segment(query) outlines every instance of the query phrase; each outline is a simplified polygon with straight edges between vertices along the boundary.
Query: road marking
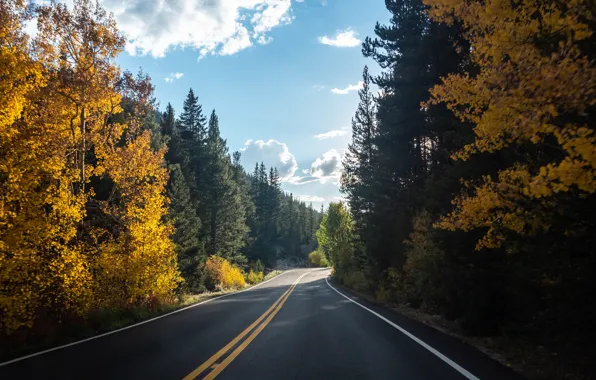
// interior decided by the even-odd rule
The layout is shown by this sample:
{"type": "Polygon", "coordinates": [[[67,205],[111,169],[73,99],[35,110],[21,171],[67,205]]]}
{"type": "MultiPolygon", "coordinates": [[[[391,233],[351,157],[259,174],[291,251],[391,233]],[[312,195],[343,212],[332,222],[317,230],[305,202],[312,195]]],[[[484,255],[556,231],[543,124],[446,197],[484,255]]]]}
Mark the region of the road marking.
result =
{"type": "Polygon", "coordinates": [[[183,380],[189,380],[194,379],[207,369],[213,365],[215,367],[205,378],[205,380],[212,380],[220,373],[244,350],[269,323],[281,309],[302,278],[311,272],[306,272],[299,277],[290,287],[289,289],[280,296],[272,306],[247,328],[210,358],[199,367],[183,378],[183,380]],[[257,325],[259,325],[246,340],[245,340],[227,357],[219,364],[213,364],[218,360],[233,347],[257,325]],[[265,322],[260,322],[266,317],[265,322]]]}
{"type": "Polygon", "coordinates": [[[245,336],[257,326],[277,305],[288,293],[292,289],[291,285],[274,303],[269,309],[265,311],[262,315],[243,331],[231,341],[216,353],[212,356],[200,366],[184,378],[186,380],[193,379],[199,375],[208,368],[213,365],[214,369],[217,366],[215,362],[241,340],[245,336]]]}
{"type": "Polygon", "coordinates": [[[432,353],[447,364],[456,370],[465,377],[470,380],[480,380],[478,378],[462,367],[426,343],[409,332],[393,322],[378,313],[346,296],[330,284],[327,276],[325,280],[328,286],[340,295],[345,298],[381,319],[382,320],[398,330],[405,335],[432,353]]]}
{"type": "Polygon", "coordinates": [[[277,275],[268,280],[262,282],[249,288],[215,297],[171,312],[131,325],[118,329],[84,339],[48,349],[10,360],[0,363],[0,367],[48,353],[93,340],[97,339],[136,327],[144,324],[158,320],[166,317],[204,304],[215,300],[252,290],[273,280],[283,275],[295,271],[293,270],[288,270],[277,275]]]}

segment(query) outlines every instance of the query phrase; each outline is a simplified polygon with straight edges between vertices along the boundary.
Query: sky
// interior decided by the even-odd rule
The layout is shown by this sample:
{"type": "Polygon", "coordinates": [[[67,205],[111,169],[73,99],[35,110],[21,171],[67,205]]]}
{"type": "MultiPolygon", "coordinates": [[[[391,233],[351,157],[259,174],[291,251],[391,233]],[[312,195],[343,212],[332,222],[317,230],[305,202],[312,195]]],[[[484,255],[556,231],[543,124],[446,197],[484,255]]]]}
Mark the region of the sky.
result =
{"type": "Polygon", "coordinates": [[[169,101],[179,115],[188,92],[191,87],[208,115],[214,108],[219,117],[221,133],[227,140],[231,152],[238,150],[242,151],[242,162],[247,171],[252,172],[256,161],[277,167],[282,178],[282,188],[316,207],[340,199],[339,182],[341,159],[351,139],[351,120],[358,103],[358,94],[363,68],[367,64],[372,74],[377,74],[380,70],[373,60],[362,57],[361,43],[366,36],[373,36],[375,22],[387,23],[389,15],[382,0],[99,0],[103,7],[113,13],[120,29],[127,38],[126,51],[117,59],[121,68],[136,72],[140,67],[150,75],[155,86],[155,94],[162,111],[169,101]]]}

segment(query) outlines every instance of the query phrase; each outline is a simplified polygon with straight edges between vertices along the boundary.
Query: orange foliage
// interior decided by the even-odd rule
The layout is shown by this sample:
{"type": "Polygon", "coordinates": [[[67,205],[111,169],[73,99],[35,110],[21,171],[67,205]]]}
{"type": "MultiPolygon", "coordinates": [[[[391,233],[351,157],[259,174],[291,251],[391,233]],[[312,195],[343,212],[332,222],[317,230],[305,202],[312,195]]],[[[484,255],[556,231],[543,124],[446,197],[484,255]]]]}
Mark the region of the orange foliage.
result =
{"type": "Polygon", "coordinates": [[[516,144],[555,144],[554,148],[563,153],[562,158],[538,167],[531,162],[514,166],[499,173],[498,178],[485,178],[483,183],[475,188],[475,195],[459,197],[455,202],[456,210],[437,225],[442,228],[467,230],[488,226],[488,232],[476,248],[501,246],[507,232],[531,234],[549,228],[548,221],[523,206],[530,200],[541,208],[549,207],[549,199],[558,193],[573,192],[588,194],[596,192],[596,137],[585,112],[596,105],[596,66],[582,51],[581,46],[593,34],[590,25],[596,23],[596,16],[589,0],[572,0],[564,2],[537,0],[510,1],[490,0],[479,2],[467,0],[423,0],[430,8],[430,16],[436,20],[450,23],[456,20],[462,22],[472,47],[471,56],[479,71],[477,75],[465,74],[450,75],[431,91],[433,96],[431,103],[444,102],[461,120],[475,124],[476,140],[453,157],[467,161],[476,152],[494,152],[516,144]]]}
{"type": "Polygon", "coordinates": [[[163,162],[163,151],[153,151],[150,146],[151,132],[140,131],[136,119],[127,125],[111,122],[112,117],[120,112],[121,95],[116,86],[120,73],[113,60],[125,45],[111,18],[88,1],[76,1],[74,11],[70,12],[64,5],[54,4],[38,8],[39,33],[31,49],[22,28],[24,9],[20,2],[2,2],[0,8],[0,179],[0,328],[8,333],[22,327],[32,327],[39,314],[75,313],[84,316],[90,308],[114,305],[121,306],[168,299],[180,281],[173,244],[169,237],[173,228],[163,222],[168,200],[164,193],[168,174],[163,162]],[[120,194],[119,202],[94,200],[95,191],[88,186],[93,176],[110,177],[114,185],[113,193],[120,194]],[[113,218],[114,230],[91,229],[85,222],[89,207],[99,204],[101,211],[113,218]],[[96,155],[96,163],[85,162],[90,155],[96,155]]]}
{"type": "Polygon", "coordinates": [[[246,286],[245,280],[241,270],[234,266],[228,261],[222,257],[213,255],[209,257],[205,265],[205,272],[210,282],[216,287],[223,289],[237,289],[246,286]]]}

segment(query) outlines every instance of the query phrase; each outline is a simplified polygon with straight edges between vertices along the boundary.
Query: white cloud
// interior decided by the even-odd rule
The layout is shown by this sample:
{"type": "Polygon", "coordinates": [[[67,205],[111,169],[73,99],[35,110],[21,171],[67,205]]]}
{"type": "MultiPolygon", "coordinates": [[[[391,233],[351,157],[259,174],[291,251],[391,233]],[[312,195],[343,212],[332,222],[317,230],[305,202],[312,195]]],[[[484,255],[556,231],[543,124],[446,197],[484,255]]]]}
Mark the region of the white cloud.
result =
{"type": "Polygon", "coordinates": [[[321,203],[325,201],[325,199],[324,198],[319,196],[305,195],[294,195],[294,198],[298,200],[306,203],[311,202],[321,203]]]}
{"type": "Polygon", "coordinates": [[[262,140],[252,141],[254,140],[247,140],[244,148],[240,149],[242,153],[242,162],[246,170],[252,173],[256,162],[260,163],[263,162],[268,168],[275,167],[278,169],[281,180],[285,182],[290,180],[298,169],[298,165],[294,156],[289,150],[286,144],[272,139],[266,142],[262,140]]]}
{"type": "Polygon", "coordinates": [[[269,36],[263,35],[259,35],[257,39],[257,42],[262,45],[266,45],[272,42],[273,40],[273,38],[269,36]]]}
{"type": "MultiPolygon", "coordinates": [[[[231,55],[249,47],[254,43],[265,44],[271,41],[267,33],[276,27],[290,23],[293,18],[291,11],[292,0],[174,0],[170,1],[156,0],[100,0],[101,5],[114,14],[119,28],[125,35],[128,41],[126,49],[131,55],[151,55],[155,57],[163,57],[171,50],[177,48],[191,48],[199,51],[199,59],[209,55],[231,55]]],[[[67,3],[71,0],[62,0],[67,3]]]]}
{"type": "Polygon", "coordinates": [[[355,37],[359,34],[351,29],[347,29],[342,31],[338,31],[334,37],[324,36],[317,38],[321,44],[333,46],[338,47],[355,47],[359,45],[361,41],[355,37]]]}
{"type": "Polygon", "coordinates": [[[300,171],[304,174],[306,174],[310,173],[310,170],[309,169],[303,169],[300,171]]]}
{"type": "Polygon", "coordinates": [[[324,85],[320,85],[316,84],[317,85],[313,85],[313,89],[314,87],[317,91],[321,91],[325,89],[325,86],[324,85]]]}
{"type": "Polygon", "coordinates": [[[323,154],[322,156],[317,158],[311,165],[310,173],[302,173],[305,174],[311,174],[306,176],[294,176],[286,179],[287,182],[294,185],[302,185],[314,182],[318,182],[323,184],[330,182],[337,184],[341,175],[343,169],[342,162],[343,155],[337,149],[331,149],[323,154]]]}
{"type": "Polygon", "coordinates": [[[342,168],[342,156],[340,152],[335,149],[332,149],[325,153],[314,161],[311,166],[311,176],[318,178],[324,183],[327,179],[337,179],[341,176],[342,168]]]}
{"type": "Polygon", "coordinates": [[[315,135],[313,136],[317,139],[322,140],[338,137],[343,136],[348,134],[350,129],[349,127],[341,127],[343,128],[337,130],[333,130],[323,133],[315,135]]]}
{"type": "Polygon", "coordinates": [[[241,25],[243,24],[236,24],[236,32],[234,36],[223,43],[219,52],[220,55],[232,55],[253,45],[249,36],[248,30],[241,25]]]}
{"type": "MultiPolygon", "coordinates": [[[[287,182],[293,185],[302,185],[314,182],[320,182],[320,179],[316,177],[310,176],[303,176],[305,177],[298,176],[294,176],[292,177],[287,179],[287,182]]],[[[304,174],[309,174],[311,170],[307,170],[307,173],[304,174]]]]}
{"type": "Polygon", "coordinates": [[[175,73],[171,73],[167,76],[169,77],[164,78],[165,82],[168,83],[172,82],[175,80],[182,78],[184,75],[183,73],[177,72],[175,73]]]}
{"type": "Polygon", "coordinates": [[[331,92],[335,94],[343,95],[347,95],[351,92],[357,91],[363,88],[364,84],[364,81],[360,81],[356,84],[352,85],[348,85],[346,88],[342,89],[335,88],[331,89],[331,92]]]}

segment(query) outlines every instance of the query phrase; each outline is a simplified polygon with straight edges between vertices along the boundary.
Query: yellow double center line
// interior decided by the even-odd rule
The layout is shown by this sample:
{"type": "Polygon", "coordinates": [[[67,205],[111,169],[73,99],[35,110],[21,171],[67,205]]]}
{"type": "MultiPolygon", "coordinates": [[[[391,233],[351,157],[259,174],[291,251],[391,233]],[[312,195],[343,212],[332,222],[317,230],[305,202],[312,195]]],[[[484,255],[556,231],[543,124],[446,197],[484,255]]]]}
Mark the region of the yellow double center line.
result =
{"type": "Polygon", "coordinates": [[[182,380],[190,380],[198,377],[209,368],[213,369],[203,379],[214,379],[220,373],[243,351],[268,324],[280,310],[292,292],[300,281],[308,272],[301,275],[279,299],[263,314],[248,327],[210,358],[189,374],[182,380]],[[219,359],[229,351],[248,334],[254,329],[251,335],[246,339],[228,356],[220,363],[215,364],[219,359]]]}

